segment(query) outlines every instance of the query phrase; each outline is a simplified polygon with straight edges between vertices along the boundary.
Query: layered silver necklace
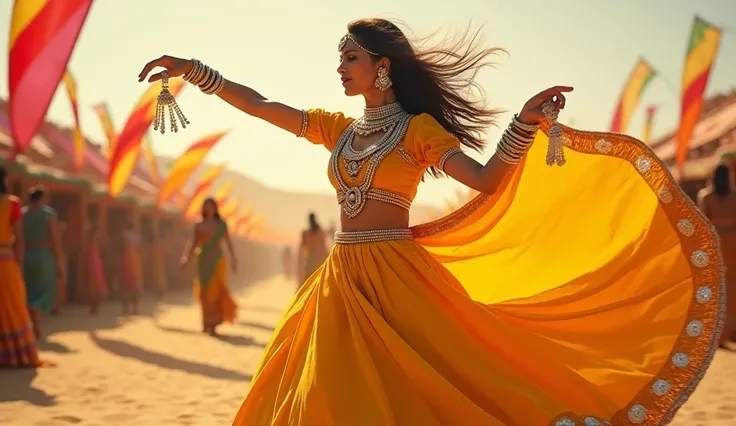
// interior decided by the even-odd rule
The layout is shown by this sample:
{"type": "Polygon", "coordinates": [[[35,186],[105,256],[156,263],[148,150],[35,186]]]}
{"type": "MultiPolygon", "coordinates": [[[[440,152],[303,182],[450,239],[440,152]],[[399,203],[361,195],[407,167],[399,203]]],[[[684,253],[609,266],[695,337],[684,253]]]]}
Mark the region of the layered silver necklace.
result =
{"type": "Polygon", "coordinates": [[[336,147],[333,151],[331,161],[331,169],[338,186],[338,199],[348,217],[355,217],[361,212],[367,198],[367,193],[370,189],[379,164],[396,146],[403,138],[413,115],[407,113],[398,103],[394,103],[375,108],[366,108],[363,116],[355,120],[343,133],[339,139],[336,147]],[[352,147],[355,135],[367,136],[380,131],[386,132],[378,140],[365,149],[358,151],[352,147]],[[344,163],[345,169],[351,181],[356,179],[367,161],[368,167],[362,181],[354,186],[348,184],[342,176],[337,166],[340,157],[344,163]]]}
{"type": "Polygon", "coordinates": [[[384,105],[377,107],[366,107],[364,110],[364,115],[354,121],[353,126],[355,133],[361,136],[367,136],[380,131],[387,132],[389,128],[407,114],[398,102],[384,105]]]}
{"type": "Polygon", "coordinates": [[[342,152],[342,157],[346,171],[351,179],[356,179],[367,160],[384,147],[392,142],[392,130],[398,122],[412,116],[404,111],[399,102],[393,103],[377,107],[365,108],[364,115],[354,121],[350,127],[352,129],[353,135],[350,139],[344,146],[342,152]],[[385,132],[375,143],[360,151],[354,149],[353,144],[354,134],[365,137],[378,132],[385,132]]]}

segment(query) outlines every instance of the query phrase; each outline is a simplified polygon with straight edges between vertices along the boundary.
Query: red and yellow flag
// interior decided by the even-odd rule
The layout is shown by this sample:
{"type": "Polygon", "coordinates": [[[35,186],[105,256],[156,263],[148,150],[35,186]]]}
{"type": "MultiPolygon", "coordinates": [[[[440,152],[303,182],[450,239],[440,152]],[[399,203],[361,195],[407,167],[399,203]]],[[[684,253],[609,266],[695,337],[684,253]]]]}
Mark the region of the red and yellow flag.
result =
{"type": "Polygon", "coordinates": [[[646,118],[642,140],[645,144],[649,144],[651,137],[651,132],[653,127],[654,117],[657,110],[657,106],[652,105],[647,108],[646,114],[646,118]]]}
{"type": "Polygon", "coordinates": [[[70,72],[67,70],[64,75],[63,79],[70,101],[75,122],[75,126],[72,133],[74,150],[74,167],[76,171],[80,171],[83,166],[86,146],[85,139],[82,133],[80,124],[78,106],[77,86],[75,80],[70,72]]]}
{"type": "Polygon", "coordinates": [[[203,175],[197,185],[194,189],[186,205],[185,214],[185,218],[188,220],[194,220],[200,212],[201,205],[207,197],[211,187],[225,169],[225,164],[219,164],[209,168],[203,175]]]}
{"type": "MultiPolygon", "coordinates": [[[[140,155],[140,145],[143,138],[154,119],[157,97],[161,90],[160,84],[152,84],[144,93],[135,106],[116,142],[114,151],[110,159],[108,175],[108,190],[110,195],[114,197],[118,195],[125,186],[137,163],[140,155]]],[[[184,79],[178,78],[169,81],[169,90],[173,96],[177,96],[184,86],[184,79]]]]}
{"type": "Polygon", "coordinates": [[[141,142],[141,148],[143,156],[147,164],[151,174],[151,178],[152,182],[155,186],[158,186],[160,180],[157,160],[151,146],[150,139],[146,133],[141,142]]]}
{"type": "Polygon", "coordinates": [[[245,236],[247,228],[247,225],[253,214],[253,210],[251,206],[247,206],[240,211],[237,216],[234,224],[233,229],[236,234],[241,236],[245,236]]]}
{"type": "Polygon", "coordinates": [[[13,138],[15,154],[24,152],[42,121],[65,71],[74,46],[90,8],[92,0],[15,0],[10,26],[8,67],[9,107],[8,114],[13,138]]]}
{"type": "Polygon", "coordinates": [[[174,192],[183,187],[186,182],[194,171],[202,164],[205,158],[210,151],[222,138],[227,132],[218,132],[206,136],[196,141],[182,154],[178,158],[169,170],[165,179],[160,188],[158,198],[158,203],[167,202],[174,192]]]}
{"type": "Polygon", "coordinates": [[[229,197],[226,202],[225,202],[219,206],[219,212],[222,219],[226,221],[230,221],[233,217],[237,211],[239,207],[241,202],[241,198],[237,196],[233,197],[229,197]]]}
{"type": "Polygon", "coordinates": [[[705,89],[719,48],[722,32],[719,28],[713,26],[700,18],[696,17],[693,25],[689,42],[687,48],[682,84],[682,96],[680,124],[677,135],[676,165],[681,166],[687,157],[688,148],[694,128],[700,117],[705,89]]]}
{"type": "Polygon", "coordinates": [[[613,132],[625,133],[628,129],[631,118],[639,102],[643,92],[656,74],[653,68],[644,59],[640,59],[637,63],[629,76],[620,96],[618,104],[612,121],[610,130],[613,132]]]}
{"type": "Polygon", "coordinates": [[[216,190],[213,197],[216,203],[220,206],[230,197],[231,193],[234,188],[235,184],[235,180],[229,180],[216,190]]]}
{"type": "Polygon", "coordinates": [[[112,156],[114,152],[117,141],[117,136],[113,122],[106,103],[101,103],[93,107],[101,123],[108,142],[108,146],[106,152],[106,158],[109,160],[112,156]]]}

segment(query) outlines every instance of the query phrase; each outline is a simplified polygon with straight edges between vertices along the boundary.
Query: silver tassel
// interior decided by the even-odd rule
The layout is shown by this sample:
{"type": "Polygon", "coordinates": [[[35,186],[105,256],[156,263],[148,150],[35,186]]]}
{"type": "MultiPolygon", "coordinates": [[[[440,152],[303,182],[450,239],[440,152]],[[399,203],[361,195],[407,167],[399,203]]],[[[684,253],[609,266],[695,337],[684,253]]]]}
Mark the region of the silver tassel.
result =
{"type": "Polygon", "coordinates": [[[547,118],[551,121],[551,125],[548,136],[548,149],[546,157],[546,163],[549,167],[554,165],[563,166],[566,162],[565,156],[563,151],[564,139],[563,131],[556,121],[559,113],[552,102],[548,101],[542,105],[542,111],[546,118],[547,118]]]}
{"type": "Polygon", "coordinates": [[[167,71],[162,71],[162,89],[157,98],[156,110],[153,124],[154,130],[159,130],[163,135],[165,132],[165,109],[168,109],[171,125],[171,131],[178,132],[177,117],[180,122],[183,129],[190,123],[179,108],[175,98],[170,92],[168,88],[168,83],[169,77],[167,71]]]}

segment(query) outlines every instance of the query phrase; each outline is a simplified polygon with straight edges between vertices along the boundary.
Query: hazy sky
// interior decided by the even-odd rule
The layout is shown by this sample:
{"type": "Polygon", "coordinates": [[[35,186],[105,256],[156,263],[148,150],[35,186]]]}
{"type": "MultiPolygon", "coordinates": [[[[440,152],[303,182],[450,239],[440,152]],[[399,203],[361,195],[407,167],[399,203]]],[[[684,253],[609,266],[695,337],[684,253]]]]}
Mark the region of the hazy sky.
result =
{"type": "MultiPolygon", "coordinates": [[[[652,82],[632,122],[630,134],[640,136],[645,104],[660,104],[655,136],[675,126],[679,112],[679,88],[687,39],[695,12],[715,24],[736,27],[736,0],[674,0],[670,1],[598,0],[456,0],[451,2],[432,0],[309,1],[279,0],[231,0],[195,1],[108,0],[95,1],[68,67],[77,79],[83,131],[95,141],[103,140],[103,132],[91,108],[97,102],[108,101],[118,132],[146,85],[135,80],[144,63],[163,54],[197,58],[220,70],[228,78],[255,88],[266,96],[300,108],[319,107],[359,115],[362,109],[361,99],[344,97],[336,69],[338,62],[336,45],[350,19],[371,16],[398,18],[421,36],[438,28],[461,29],[470,22],[485,23],[487,44],[506,48],[511,55],[498,57],[498,67],[481,73],[480,80],[492,105],[509,111],[501,117],[502,128],[529,96],[553,84],[575,86],[560,121],[573,120],[576,127],[607,131],[622,84],[639,56],[645,56],[677,90],[677,95],[661,77],[652,82]]],[[[238,169],[274,188],[332,192],[326,174],[328,151],[243,114],[214,97],[201,94],[197,88],[187,87],[180,97],[180,106],[193,125],[178,134],[154,135],[152,142],[155,151],[176,156],[200,135],[224,129],[233,130],[209,156],[209,161],[226,161],[230,168],[238,169]]],[[[710,94],[736,87],[736,33],[726,33],[707,89],[710,94]]],[[[417,200],[439,205],[454,196],[455,184],[448,180],[425,183],[417,200]]],[[[50,118],[65,125],[73,122],[69,101],[64,92],[59,89],[49,111],[50,118]]],[[[0,45],[7,46],[13,1],[0,0],[0,45]]],[[[0,96],[7,97],[7,53],[0,58],[0,96]]],[[[502,130],[494,128],[487,133],[492,146],[478,159],[488,158],[502,130]]]]}

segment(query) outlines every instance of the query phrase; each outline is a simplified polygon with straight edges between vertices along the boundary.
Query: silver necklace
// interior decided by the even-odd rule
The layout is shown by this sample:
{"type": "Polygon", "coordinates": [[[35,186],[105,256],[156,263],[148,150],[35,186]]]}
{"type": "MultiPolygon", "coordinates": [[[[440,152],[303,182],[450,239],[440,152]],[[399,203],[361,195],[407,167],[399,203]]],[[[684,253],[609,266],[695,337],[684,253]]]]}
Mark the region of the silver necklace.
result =
{"type": "Polygon", "coordinates": [[[398,102],[384,105],[377,107],[365,107],[364,114],[353,122],[354,132],[360,136],[366,136],[380,131],[387,132],[391,126],[403,118],[407,114],[398,102]]]}
{"type": "MultiPolygon", "coordinates": [[[[367,162],[368,166],[362,181],[354,186],[350,186],[341,175],[339,168],[339,158],[343,156],[347,147],[351,145],[356,133],[352,122],[339,138],[330,160],[330,168],[338,187],[338,200],[344,198],[341,204],[344,211],[349,218],[354,218],[361,212],[367,199],[367,194],[370,189],[379,164],[403,139],[409,125],[412,115],[405,112],[399,120],[391,125],[381,139],[375,143],[376,147],[373,152],[362,159],[361,165],[367,162]]],[[[348,174],[352,177],[349,167],[346,167],[348,174]]],[[[362,156],[367,149],[358,153],[362,156]]]]}

